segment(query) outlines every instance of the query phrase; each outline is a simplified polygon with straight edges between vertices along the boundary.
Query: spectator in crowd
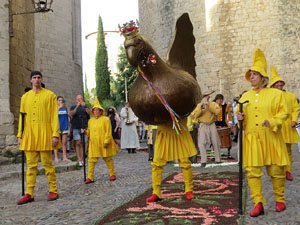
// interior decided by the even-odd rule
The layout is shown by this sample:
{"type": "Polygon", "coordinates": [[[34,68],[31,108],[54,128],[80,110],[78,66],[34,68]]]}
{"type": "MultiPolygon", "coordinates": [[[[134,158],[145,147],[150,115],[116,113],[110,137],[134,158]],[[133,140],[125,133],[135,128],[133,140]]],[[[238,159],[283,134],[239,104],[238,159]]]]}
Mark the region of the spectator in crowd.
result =
{"type": "Polygon", "coordinates": [[[146,132],[146,128],[145,130],[146,124],[144,122],[139,120],[138,124],[139,126],[139,139],[144,140],[146,132]]]}
{"type": "Polygon", "coordinates": [[[110,119],[104,115],[105,113],[98,100],[97,95],[95,98],[95,104],[91,111],[93,118],[89,120],[88,124],[88,128],[85,132],[85,128],[80,131],[90,137],[89,139],[90,145],[89,143],[90,150],[89,148],[88,173],[88,179],[84,182],[87,184],[94,182],[94,169],[97,162],[100,157],[102,157],[106,164],[109,170],[110,182],[116,180],[116,175],[114,167],[114,163],[112,157],[118,150],[116,144],[113,140],[112,135],[112,129],[110,119]]]}
{"type": "Polygon", "coordinates": [[[120,123],[120,119],[115,108],[116,107],[110,106],[107,111],[107,113],[106,115],[110,118],[112,129],[112,136],[114,140],[121,150],[120,138],[119,135],[120,123]]]}
{"type": "Polygon", "coordinates": [[[233,137],[233,141],[236,142],[238,141],[238,121],[236,116],[237,108],[238,110],[238,105],[236,101],[239,101],[240,97],[239,96],[233,99],[232,109],[233,113],[232,125],[233,137]]]}
{"type": "Polygon", "coordinates": [[[32,71],[31,76],[32,90],[30,90],[23,95],[21,99],[20,110],[21,113],[26,113],[24,123],[22,123],[22,117],[20,115],[19,125],[18,135],[17,133],[19,149],[25,152],[27,165],[26,182],[27,182],[26,189],[26,193],[24,197],[17,201],[17,204],[25,204],[34,201],[34,190],[36,181],[36,177],[39,158],[41,158],[41,161],[45,169],[45,173],[47,177],[50,187],[48,201],[56,200],[59,196],[57,191],[55,167],[52,161],[52,149],[61,147],[58,145],[59,135],[59,126],[57,102],[56,95],[52,92],[46,89],[42,88],[42,73],[39,71],[32,71]],[[26,126],[22,130],[22,124],[26,126]]]}
{"type": "Polygon", "coordinates": [[[86,129],[87,127],[89,118],[90,110],[86,105],[81,95],[77,95],[76,98],[76,105],[71,106],[70,111],[70,116],[72,117],[72,121],[73,139],[75,142],[75,147],[79,166],[83,166],[83,145],[81,141],[81,128],[86,129]]]}
{"type": "MultiPolygon", "coordinates": [[[[61,96],[59,96],[57,97],[58,109],[59,123],[60,127],[60,131],[62,142],[63,161],[64,162],[72,162],[67,157],[66,151],[67,153],[67,141],[69,129],[69,111],[65,103],[65,101],[63,97],[61,96]]],[[[54,150],[55,161],[57,164],[59,160],[57,155],[58,150],[54,150]]]]}
{"type": "Polygon", "coordinates": [[[121,135],[121,145],[122,149],[127,149],[128,153],[136,153],[136,148],[140,148],[139,140],[137,132],[136,124],[138,123],[138,116],[137,118],[131,108],[129,103],[127,103],[122,109],[120,113],[122,126],[121,135]]]}

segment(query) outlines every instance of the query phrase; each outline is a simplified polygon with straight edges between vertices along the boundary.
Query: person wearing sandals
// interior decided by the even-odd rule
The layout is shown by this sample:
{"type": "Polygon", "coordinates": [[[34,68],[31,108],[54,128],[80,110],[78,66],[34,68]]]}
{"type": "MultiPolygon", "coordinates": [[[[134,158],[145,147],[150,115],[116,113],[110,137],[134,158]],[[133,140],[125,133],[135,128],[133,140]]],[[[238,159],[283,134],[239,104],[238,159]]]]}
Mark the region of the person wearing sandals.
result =
{"type": "Polygon", "coordinates": [[[81,133],[85,133],[86,136],[89,136],[89,141],[88,164],[88,178],[85,182],[85,184],[89,184],[94,182],[94,169],[97,162],[100,157],[102,157],[108,167],[110,178],[108,178],[112,181],[116,180],[116,175],[114,167],[114,162],[112,156],[119,150],[112,136],[112,129],[110,120],[106,115],[105,117],[105,112],[98,100],[97,95],[95,98],[95,104],[91,111],[93,118],[89,120],[88,125],[88,130],[81,129],[81,133]]]}

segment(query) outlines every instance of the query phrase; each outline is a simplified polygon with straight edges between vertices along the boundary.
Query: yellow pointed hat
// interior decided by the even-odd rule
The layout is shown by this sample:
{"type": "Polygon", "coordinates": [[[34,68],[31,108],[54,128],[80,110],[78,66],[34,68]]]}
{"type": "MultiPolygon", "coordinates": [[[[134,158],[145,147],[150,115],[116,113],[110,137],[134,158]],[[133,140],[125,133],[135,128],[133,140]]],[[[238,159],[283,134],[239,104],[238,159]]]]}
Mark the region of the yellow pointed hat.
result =
{"type": "Polygon", "coordinates": [[[278,74],[276,70],[276,68],[273,64],[271,67],[271,80],[270,87],[272,87],[276,82],[281,81],[285,84],[285,83],[278,74]]]}
{"type": "Polygon", "coordinates": [[[261,49],[258,48],[254,53],[253,62],[253,66],[246,72],[245,77],[249,82],[250,80],[250,70],[258,72],[263,76],[268,78],[267,69],[267,64],[265,56],[261,49]]]}
{"type": "Polygon", "coordinates": [[[102,110],[101,116],[105,114],[105,110],[103,108],[100,104],[97,96],[95,96],[95,102],[90,114],[93,116],[94,116],[94,112],[93,112],[95,108],[98,108],[102,110]]]}

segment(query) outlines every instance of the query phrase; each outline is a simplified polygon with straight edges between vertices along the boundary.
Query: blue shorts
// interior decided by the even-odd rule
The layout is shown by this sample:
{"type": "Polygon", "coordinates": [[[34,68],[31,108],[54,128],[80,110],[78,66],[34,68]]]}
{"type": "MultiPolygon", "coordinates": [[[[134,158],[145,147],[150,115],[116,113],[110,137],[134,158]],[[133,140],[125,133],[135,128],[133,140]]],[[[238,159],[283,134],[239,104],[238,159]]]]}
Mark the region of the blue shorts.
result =
{"type": "Polygon", "coordinates": [[[78,141],[76,140],[81,140],[81,129],[73,129],[73,140],[78,141]]]}

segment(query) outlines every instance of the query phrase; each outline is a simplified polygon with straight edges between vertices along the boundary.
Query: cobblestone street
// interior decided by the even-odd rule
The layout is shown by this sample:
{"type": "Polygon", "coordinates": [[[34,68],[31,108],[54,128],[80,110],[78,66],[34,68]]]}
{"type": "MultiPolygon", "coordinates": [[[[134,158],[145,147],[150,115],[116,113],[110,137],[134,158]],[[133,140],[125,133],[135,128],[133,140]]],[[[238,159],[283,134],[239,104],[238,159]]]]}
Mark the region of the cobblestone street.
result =
{"type": "MultiPolygon", "coordinates": [[[[37,181],[35,191],[35,201],[31,203],[19,206],[15,203],[21,196],[21,178],[15,177],[8,179],[2,179],[0,182],[0,213],[1,217],[0,224],[92,224],[96,219],[112,209],[143,192],[151,186],[151,166],[148,160],[148,154],[143,152],[137,152],[137,154],[129,154],[125,151],[121,151],[114,156],[115,166],[117,176],[117,180],[113,182],[109,181],[108,171],[103,160],[99,160],[95,169],[95,183],[87,185],[83,183],[83,170],[75,170],[67,172],[57,173],[57,181],[60,198],[52,202],[47,202],[48,190],[48,182],[45,176],[37,176],[37,181]]],[[[167,166],[165,172],[167,173],[167,166]]]]}
{"type": "MultiPolygon", "coordinates": [[[[19,206],[15,203],[21,196],[21,191],[20,164],[16,165],[8,165],[0,167],[0,224],[92,224],[96,222],[98,218],[120,205],[139,195],[151,187],[151,166],[148,160],[148,153],[140,151],[135,154],[129,154],[125,151],[120,151],[114,157],[115,165],[117,176],[117,180],[113,182],[109,181],[108,171],[103,160],[99,160],[95,169],[95,183],[86,186],[83,181],[83,170],[76,170],[75,162],[68,164],[60,163],[56,164],[58,170],[63,171],[57,174],[58,189],[60,197],[57,201],[47,202],[48,192],[48,185],[47,178],[43,175],[37,176],[37,181],[35,191],[35,201],[31,203],[19,206]]],[[[249,213],[253,206],[249,189],[244,224],[250,225],[255,224],[291,224],[295,225],[299,224],[300,218],[298,212],[300,200],[299,196],[300,184],[299,174],[300,168],[300,154],[293,145],[294,162],[293,160],[293,169],[294,181],[290,182],[286,182],[286,201],[287,209],[283,212],[275,213],[275,202],[270,178],[266,175],[263,176],[263,193],[268,203],[265,207],[265,215],[254,218],[249,217],[249,213]]],[[[238,171],[238,166],[220,166],[208,169],[198,168],[194,168],[194,172],[238,171]]],[[[179,171],[181,168],[174,168],[172,164],[167,164],[164,169],[164,178],[175,171],[179,171]]],[[[236,143],[232,149],[232,155],[236,157],[237,149],[236,143]]],[[[226,153],[223,148],[222,152],[226,153]]]]}

